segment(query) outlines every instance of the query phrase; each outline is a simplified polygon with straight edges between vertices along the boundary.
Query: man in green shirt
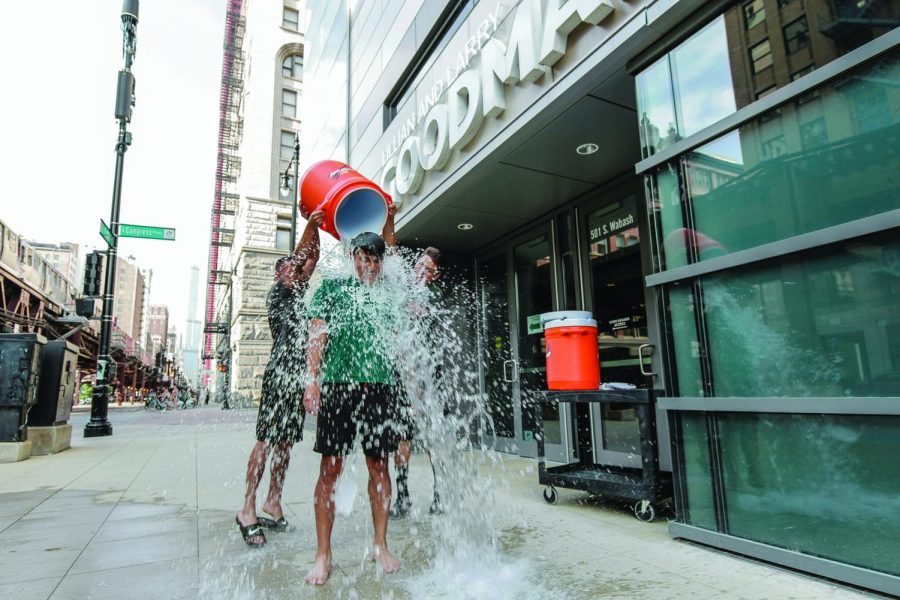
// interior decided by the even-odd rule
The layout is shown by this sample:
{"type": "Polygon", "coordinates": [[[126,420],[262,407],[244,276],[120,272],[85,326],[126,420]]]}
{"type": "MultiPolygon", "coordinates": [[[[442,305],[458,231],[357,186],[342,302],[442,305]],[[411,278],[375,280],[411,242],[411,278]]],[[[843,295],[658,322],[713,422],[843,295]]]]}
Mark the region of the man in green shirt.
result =
{"type": "Polygon", "coordinates": [[[391,491],[387,457],[398,448],[393,423],[396,415],[395,380],[391,343],[394,337],[397,311],[390,301],[380,277],[385,248],[385,240],[373,233],[362,233],[351,241],[355,276],[345,279],[332,279],[324,281],[314,295],[309,307],[310,327],[308,349],[308,364],[310,379],[303,402],[308,413],[318,416],[315,451],[322,455],[319,475],[314,498],[317,540],[316,562],[305,579],[308,584],[323,585],[329,578],[332,565],[330,540],[335,516],[334,489],[344,461],[358,439],[361,443],[369,472],[368,488],[374,525],[374,558],[387,573],[396,571],[401,565],[388,549],[386,537],[391,491]]]}

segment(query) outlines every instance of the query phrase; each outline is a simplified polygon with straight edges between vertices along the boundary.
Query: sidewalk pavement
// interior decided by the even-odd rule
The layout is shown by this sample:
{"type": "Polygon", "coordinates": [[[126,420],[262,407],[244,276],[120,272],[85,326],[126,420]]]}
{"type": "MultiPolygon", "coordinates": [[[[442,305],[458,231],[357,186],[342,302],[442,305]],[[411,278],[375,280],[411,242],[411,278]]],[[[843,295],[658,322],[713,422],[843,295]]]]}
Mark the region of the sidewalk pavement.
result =
{"type": "MultiPolygon", "coordinates": [[[[580,493],[561,490],[558,505],[548,506],[542,499],[534,461],[505,455],[480,474],[495,480],[494,506],[484,507],[499,534],[497,551],[480,556],[446,557],[435,546],[436,517],[428,515],[432,476],[425,456],[414,456],[409,473],[416,515],[389,525],[389,542],[404,566],[396,575],[379,575],[366,557],[372,529],[362,486],[351,517],[338,516],[334,533],[335,572],[327,586],[314,590],[302,582],[316,551],[311,497],[319,463],[308,439],[294,448],[285,491],[285,512],[295,531],[269,534],[265,549],[246,548],[233,521],[242,502],[244,471],[253,440],[255,411],[222,411],[214,406],[155,414],[137,409],[112,411],[113,437],[83,439],[86,415],[74,414],[72,449],[58,454],[0,466],[0,599],[47,599],[330,598],[692,598],[767,598],[828,599],[873,597],[857,591],[669,538],[664,522],[640,523],[620,504],[602,502],[580,493]]],[[[260,504],[268,483],[261,484],[260,504]]]]}

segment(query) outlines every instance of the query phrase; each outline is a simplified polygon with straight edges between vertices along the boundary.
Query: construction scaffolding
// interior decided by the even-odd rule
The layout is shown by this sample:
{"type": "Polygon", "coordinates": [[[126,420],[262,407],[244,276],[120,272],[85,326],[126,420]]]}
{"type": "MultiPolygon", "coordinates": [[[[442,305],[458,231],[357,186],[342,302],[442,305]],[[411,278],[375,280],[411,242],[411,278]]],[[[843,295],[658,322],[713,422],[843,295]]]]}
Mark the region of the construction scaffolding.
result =
{"type": "Polygon", "coordinates": [[[230,294],[229,284],[230,265],[220,265],[220,248],[232,246],[234,239],[233,219],[237,211],[239,196],[235,188],[240,173],[241,163],[238,153],[242,135],[241,105],[243,94],[244,55],[242,49],[245,32],[245,19],[242,15],[243,0],[228,0],[226,14],[222,74],[219,103],[220,119],[219,123],[217,164],[215,176],[215,190],[211,219],[206,313],[204,331],[203,364],[203,386],[208,385],[213,349],[216,344],[214,336],[228,336],[228,323],[217,322],[216,309],[219,299],[218,294],[230,294]]]}

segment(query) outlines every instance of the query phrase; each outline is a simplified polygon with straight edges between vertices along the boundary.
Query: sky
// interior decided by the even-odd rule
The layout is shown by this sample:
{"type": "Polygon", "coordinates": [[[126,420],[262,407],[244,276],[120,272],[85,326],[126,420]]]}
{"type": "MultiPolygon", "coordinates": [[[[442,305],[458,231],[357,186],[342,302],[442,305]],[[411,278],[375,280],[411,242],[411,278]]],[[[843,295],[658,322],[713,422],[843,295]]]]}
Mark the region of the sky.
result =
{"type": "MultiPolygon", "coordinates": [[[[7,2],[0,23],[0,54],[3,58],[4,89],[0,96],[0,218],[19,234],[43,243],[72,242],[87,246],[106,247],[99,234],[100,220],[110,221],[117,129],[114,113],[117,73],[123,66],[121,20],[122,0],[7,2]]],[[[185,332],[191,264],[201,267],[198,315],[203,315],[218,124],[218,104],[226,0],[143,0],[140,4],[136,58],[132,69],[136,79],[136,101],[130,126],[134,141],[125,155],[120,223],[176,227],[176,242],[120,238],[119,256],[134,256],[140,267],[154,270],[150,302],[169,306],[170,324],[185,332]]]]}

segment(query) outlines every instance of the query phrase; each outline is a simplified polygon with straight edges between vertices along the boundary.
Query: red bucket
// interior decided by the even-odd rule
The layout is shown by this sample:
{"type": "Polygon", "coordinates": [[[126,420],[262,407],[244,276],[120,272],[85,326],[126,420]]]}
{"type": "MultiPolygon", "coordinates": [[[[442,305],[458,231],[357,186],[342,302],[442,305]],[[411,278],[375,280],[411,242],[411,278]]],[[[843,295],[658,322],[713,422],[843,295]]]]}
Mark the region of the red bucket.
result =
{"type": "Polygon", "coordinates": [[[323,160],[311,165],[302,176],[300,184],[300,203],[310,213],[320,208],[325,210],[325,219],[321,228],[337,239],[351,239],[362,232],[372,232],[380,235],[387,218],[387,208],[391,203],[391,197],[377,185],[344,163],[331,160],[323,160]]]}
{"type": "Polygon", "coordinates": [[[546,345],[546,371],[548,390],[595,390],[599,388],[600,380],[599,353],[596,321],[592,319],[576,318],[567,318],[548,321],[544,326],[546,345]]]}

